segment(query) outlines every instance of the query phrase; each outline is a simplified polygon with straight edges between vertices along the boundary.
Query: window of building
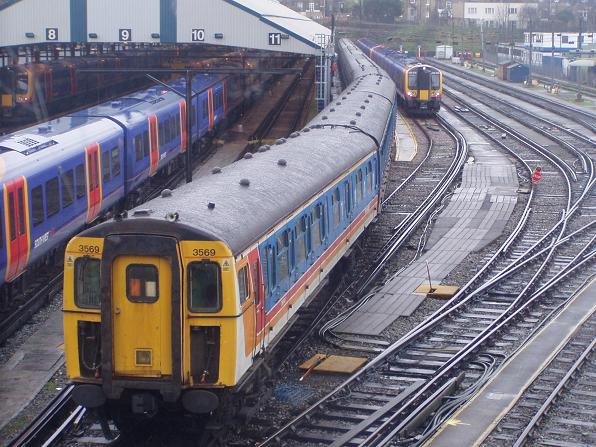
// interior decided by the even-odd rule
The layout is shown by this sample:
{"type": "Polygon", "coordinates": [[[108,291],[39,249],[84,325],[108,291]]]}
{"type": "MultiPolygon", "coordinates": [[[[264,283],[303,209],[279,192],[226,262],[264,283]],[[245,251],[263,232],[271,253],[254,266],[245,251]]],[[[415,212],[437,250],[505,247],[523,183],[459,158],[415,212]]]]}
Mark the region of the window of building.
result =
{"type": "Polygon", "coordinates": [[[469,7],[468,9],[468,13],[471,14],[477,14],[477,8],[475,7],[469,7]]]}
{"type": "Polygon", "coordinates": [[[62,207],[65,208],[69,206],[73,203],[74,199],[74,179],[73,170],[70,170],[65,173],[63,173],[61,177],[62,185],[62,207]]]}
{"type": "Polygon", "coordinates": [[[32,194],[32,211],[33,225],[36,226],[44,222],[45,216],[44,204],[43,195],[43,189],[41,185],[32,189],[31,196],[32,194]]]}
{"type": "Polygon", "coordinates": [[[79,199],[86,196],[86,178],[84,165],[80,164],[75,169],[76,173],[77,191],[77,198],[79,199]]]}
{"type": "Polygon", "coordinates": [[[111,165],[112,175],[114,178],[119,176],[120,174],[120,153],[119,148],[116,147],[111,150],[111,165]]]}
{"type": "Polygon", "coordinates": [[[510,8],[509,9],[509,13],[512,14],[517,14],[517,9],[516,7],[512,7],[510,8]]]}
{"type": "Polygon", "coordinates": [[[75,264],[75,303],[78,307],[85,308],[100,308],[100,260],[88,257],[81,257],[76,259],[75,264]]]}
{"type": "Polygon", "coordinates": [[[159,297],[159,276],[157,266],[150,264],[129,264],[126,270],[127,297],[131,302],[153,303],[157,301],[159,297]]]}
{"type": "Polygon", "coordinates": [[[192,262],[189,266],[188,271],[189,304],[191,312],[200,312],[205,313],[218,312],[221,308],[222,303],[221,292],[221,277],[219,264],[211,261],[192,262]]]}
{"type": "Polygon", "coordinates": [[[238,293],[240,304],[244,303],[250,296],[249,284],[248,265],[239,270],[237,275],[238,279],[238,293]]]}
{"type": "Polygon", "coordinates": [[[58,212],[60,208],[59,187],[59,182],[57,177],[56,177],[46,182],[45,189],[46,189],[47,211],[47,217],[53,216],[58,212]]]}
{"type": "Polygon", "coordinates": [[[562,36],[561,41],[563,43],[568,43],[569,41],[569,37],[567,36],[562,36]]]}
{"type": "Polygon", "coordinates": [[[102,178],[104,183],[110,181],[110,153],[108,152],[102,152],[101,156],[102,178]]]}

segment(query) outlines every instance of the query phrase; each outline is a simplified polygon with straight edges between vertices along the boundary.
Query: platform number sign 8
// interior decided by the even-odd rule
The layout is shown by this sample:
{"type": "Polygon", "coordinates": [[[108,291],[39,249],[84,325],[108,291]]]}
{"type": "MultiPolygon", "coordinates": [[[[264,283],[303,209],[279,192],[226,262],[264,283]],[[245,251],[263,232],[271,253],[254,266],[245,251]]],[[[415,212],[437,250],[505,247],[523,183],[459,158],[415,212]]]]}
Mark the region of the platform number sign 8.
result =
{"type": "Polygon", "coordinates": [[[269,33],[269,45],[281,45],[281,33],[269,33]]]}
{"type": "Polygon", "coordinates": [[[58,39],[58,28],[46,28],[46,40],[49,41],[57,41],[58,39]]]}
{"type": "Polygon", "coordinates": [[[132,37],[132,30],[130,29],[119,29],[119,41],[126,42],[131,41],[132,37]]]}
{"type": "Polygon", "coordinates": [[[205,39],[205,30],[203,29],[192,29],[192,41],[204,41],[205,39]]]}

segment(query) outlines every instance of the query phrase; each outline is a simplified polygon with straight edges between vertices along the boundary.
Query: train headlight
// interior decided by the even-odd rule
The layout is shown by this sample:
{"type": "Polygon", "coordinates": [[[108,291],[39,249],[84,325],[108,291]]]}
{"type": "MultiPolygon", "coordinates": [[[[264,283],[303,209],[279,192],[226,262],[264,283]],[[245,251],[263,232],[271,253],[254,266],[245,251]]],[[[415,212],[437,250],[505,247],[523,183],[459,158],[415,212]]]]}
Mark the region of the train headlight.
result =
{"type": "Polygon", "coordinates": [[[416,98],[417,96],[417,92],[415,91],[408,91],[407,94],[408,97],[412,98],[416,98]]]}

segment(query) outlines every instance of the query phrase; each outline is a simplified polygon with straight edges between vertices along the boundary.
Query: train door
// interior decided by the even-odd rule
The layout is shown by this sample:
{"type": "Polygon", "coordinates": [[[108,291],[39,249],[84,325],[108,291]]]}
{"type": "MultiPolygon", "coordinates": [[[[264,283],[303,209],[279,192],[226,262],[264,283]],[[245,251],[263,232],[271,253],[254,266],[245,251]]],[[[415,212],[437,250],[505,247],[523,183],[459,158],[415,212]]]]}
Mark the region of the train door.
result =
{"type": "Polygon", "coordinates": [[[187,122],[186,124],[187,116],[186,103],[183,99],[179,102],[180,120],[180,125],[181,145],[181,149],[180,147],[181,152],[185,152],[187,143],[187,122]]]}
{"type": "Polygon", "coordinates": [[[172,374],[172,319],[172,302],[171,298],[172,282],[172,269],[169,261],[165,258],[150,256],[118,256],[112,264],[112,290],[113,356],[114,374],[121,376],[133,376],[138,375],[153,377],[168,376],[172,374]]]}
{"type": "Polygon", "coordinates": [[[209,130],[212,130],[214,122],[214,107],[213,94],[213,90],[211,87],[208,91],[208,102],[209,122],[209,130]]]}
{"type": "Polygon", "coordinates": [[[28,260],[30,248],[29,231],[29,213],[27,199],[27,185],[25,177],[20,177],[4,184],[4,201],[6,237],[6,246],[7,266],[5,275],[5,279],[8,283],[13,280],[21,274],[24,270],[28,260]]]}
{"type": "Polygon", "coordinates": [[[158,128],[158,123],[156,115],[152,115],[148,117],[149,128],[150,142],[150,162],[149,175],[154,176],[157,171],[159,160],[159,151],[158,128]]]}
{"type": "Polygon", "coordinates": [[[100,147],[97,143],[86,147],[86,165],[87,187],[88,204],[87,217],[87,223],[91,223],[97,217],[100,212],[102,203],[102,189],[100,171],[100,162],[99,155],[100,147]]]}
{"type": "MultiPolygon", "coordinates": [[[[258,258],[253,264],[253,277],[254,281],[253,286],[254,292],[255,314],[255,339],[258,344],[259,339],[258,334],[262,333],[264,326],[265,319],[264,314],[264,286],[261,271],[260,263],[259,263],[258,258]]],[[[263,334],[260,340],[264,340],[263,334]]]]}
{"type": "Polygon", "coordinates": [[[418,87],[419,93],[418,98],[422,101],[428,101],[430,98],[430,92],[429,92],[431,84],[430,79],[430,72],[423,67],[418,69],[418,87]]]}

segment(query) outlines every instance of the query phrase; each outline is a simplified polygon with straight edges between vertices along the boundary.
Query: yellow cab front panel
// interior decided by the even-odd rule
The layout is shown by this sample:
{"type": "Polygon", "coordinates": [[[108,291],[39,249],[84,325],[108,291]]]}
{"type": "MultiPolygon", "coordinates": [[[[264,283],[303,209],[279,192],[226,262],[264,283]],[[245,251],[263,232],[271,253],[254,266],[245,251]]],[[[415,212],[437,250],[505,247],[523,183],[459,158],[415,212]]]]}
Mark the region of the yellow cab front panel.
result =
{"type": "Polygon", "coordinates": [[[114,375],[121,376],[163,377],[172,375],[171,335],[172,327],[171,266],[168,260],[160,257],[140,256],[118,256],[112,264],[112,290],[113,352],[114,375]]]}
{"type": "Polygon", "coordinates": [[[185,271],[183,308],[184,322],[184,376],[183,383],[185,387],[200,388],[218,388],[236,385],[236,369],[238,337],[239,304],[237,298],[236,275],[233,255],[225,243],[214,241],[181,241],[180,246],[185,271]]]}

